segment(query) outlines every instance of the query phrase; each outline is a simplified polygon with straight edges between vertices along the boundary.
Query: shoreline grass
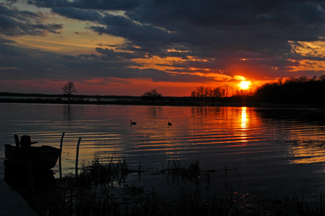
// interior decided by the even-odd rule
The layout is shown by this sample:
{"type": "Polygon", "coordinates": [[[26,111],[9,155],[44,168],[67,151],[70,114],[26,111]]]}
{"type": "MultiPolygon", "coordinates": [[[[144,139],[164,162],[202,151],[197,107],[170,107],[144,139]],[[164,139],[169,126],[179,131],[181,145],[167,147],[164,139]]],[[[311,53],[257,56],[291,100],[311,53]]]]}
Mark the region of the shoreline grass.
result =
{"type": "Polygon", "coordinates": [[[230,216],[244,215],[284,215],[288,216],[295,215],[325,215],[325,199],[324,194],[320,193],[319,203],[308,203],[296,196],[292,199],[286,198],[281,200],[277,199],[273,200],[263,199],[257,197],[249,194],[240,194],[235,192],[227,196],[216,194],[209,196],[203,195],[202,188],[198,186],[203,181],[210,185],[208,174],[215,172],[224,172],[235,171],[239,168],[240,164],[234,169],[227,168],[220,170],[201,170],[198,160],[188,165],[181,165],[179,161],[169,161],[166,167],[164,167],[148,174],[153,175],[159,175],[164,178],[170,178],[178,181],[180,186],[175,197],[167,197],[161,196],[156,188],[148,188],[127,182],[128,175],[133,174],[141,175],[142,173],[147,172],[140,164],[137,170],[128,169],[127,161],[112,157],[107,163],[103,165],[97,157],[91,164],[82,166],[80,174],[77,178],[73,175],[68,175],[61,179],[56,179],[41,183],[39,188],[35,189],[32,195],[25,188],[18,188],[16,189],[27,202],[36,212],[40,216],[60,215],[64,216],[69,215],[93,215],[134,216],[140,215],[147,216],[158,216],[213,215],[230,216]],[[195,188],[190,188],[186,187],[186,182],[190,182],[194,184],[195,188]]]}

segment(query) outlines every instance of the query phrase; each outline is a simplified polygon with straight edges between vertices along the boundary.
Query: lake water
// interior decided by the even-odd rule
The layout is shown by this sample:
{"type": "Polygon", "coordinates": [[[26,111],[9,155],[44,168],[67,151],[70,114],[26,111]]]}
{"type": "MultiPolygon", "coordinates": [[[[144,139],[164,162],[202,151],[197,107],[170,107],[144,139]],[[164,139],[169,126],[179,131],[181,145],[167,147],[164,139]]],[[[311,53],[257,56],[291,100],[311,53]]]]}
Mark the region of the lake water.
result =
{"type": "MultiPolygon", "coordinates": [[[[198,159],[202,168],[207,169],[223,170],[227,165],[227,169],[234,169],[239,165],[237,172],[231,171],[226,174],[222,172],[211,173],[215,192],[227,190],[274,198],[294,195],[293,191],[301,198],[304,193],[305,200],[318,200],[320,191],[325,192],[325,151],[323,147],[325,143],[325,123],[318,121],[302,121],[291,118],[276,118],[267,114],[278,112],[276,109],[261,109],[246,107],[197,107],[141,106],[95,105],[15,104],[4,103],[0,105],[0,136],[3,144],[14,144],[14,134],[20,136],[26,134],[30,135],[33,141],[40,142],[34,145],[51,145],[59,148],[62,132],[65,132],[62,160],[63,174],[74,173],[77,141],[81,137],[79,161],[86,163],[93,160],[95,153],[103,158],[103,162],[111,156],[125,158],[130,168],[137,169],[140,163],[144,169],[152,170],[166,166],[169,160],[176,160],[185,165],[198,159]],[[130,120],[138,123],[130,126],[130,120]],[[172,122],[172,126],[168,126],[168,121],[172,122]]],[[[0,177],[4,176],[4,146],[0,144],[0,177]]],[[[54,169],[58,178],[58,165],[54,169]]],[[[284,110],[292,114],[295,110],[284,110]]]]}
{"type": "MultiPolygon", "coordinates": [[[[84,101],[97,102],[102,101],[100,102],[107,101],[116,101],[120,100],[127,101],[131,101],[138,100],[138,98],[130,97],[108,97],[110,96],[104,97],[98,97],[94,96],[86,97],[75,97],[73,96],[69,99],[76,101],[84,101]]],[[[32,100],[30,99],[37,100],[58,100],[67,101],[68,99],[67,97],[61,96],[60,97],[56,96],[46,96],[41,97],[35,96],[27,96],[23,95],[21,96],[0,96],[0,99],[11,99],[15,100],[20,99],[25,99],[32,100]]]]}

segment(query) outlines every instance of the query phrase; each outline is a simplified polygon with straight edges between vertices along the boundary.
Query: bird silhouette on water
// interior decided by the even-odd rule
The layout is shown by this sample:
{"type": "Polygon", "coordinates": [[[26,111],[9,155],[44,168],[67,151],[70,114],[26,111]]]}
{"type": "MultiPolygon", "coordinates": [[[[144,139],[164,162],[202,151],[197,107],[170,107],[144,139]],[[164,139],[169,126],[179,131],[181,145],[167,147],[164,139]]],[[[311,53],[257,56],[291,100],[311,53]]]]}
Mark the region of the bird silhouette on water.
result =
{"type": "Polygon", "coordinates": [[[172,123],[168,121],[168,126],[172,126],[172,123]]]}
{"type": "Polygon", "coordinates": [[[136,125],[136,122],[134,122],[131,120],[130,119],[131,125],[136,125]]]}

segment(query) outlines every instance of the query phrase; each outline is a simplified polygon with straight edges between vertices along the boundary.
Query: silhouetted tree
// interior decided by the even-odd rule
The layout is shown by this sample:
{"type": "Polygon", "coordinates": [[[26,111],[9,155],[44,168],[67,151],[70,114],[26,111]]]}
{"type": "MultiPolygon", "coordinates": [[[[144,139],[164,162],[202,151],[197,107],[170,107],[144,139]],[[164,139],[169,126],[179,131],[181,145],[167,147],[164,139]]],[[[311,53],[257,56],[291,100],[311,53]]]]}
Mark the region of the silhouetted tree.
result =
{"type": "Polygon", "coordinates": [[[203,92],[204,92],[204,97],[213,97],[213,91],[210,87],[206,87],[208,88],[205,88],[203,92]]]}
{"type": "Polygon", "coordinates": [[[232,86],[231,88],[228,84],[226,84],[222,86],[224,90],[224,96],[227,97],[229,96],[230,90],[232,90],[232,86]]]}
{"type": "Polygon", "coordinates": [[[196,88],[196,91],[191,92],[191,98],[195,101],[218,102],[216,101],[235,101],[242,102],[248,98],[248,96],[251,101],[252,96],[255,92],[252,90],[243,90],[235,89],[226,84],[225,85],[217,87],[213,89],[209,87],[204,88],[206,87],[201,86],[196,88]],[[230,96],[229,98],[230,91],[233,91],[231,98],[230,96]]]}
{"type": "Polygon", "coordinates": [[[191,92],[191,97],[196,100],[205,101],[215,101],[221,98],[222,97],[227,97],[229,93],[229,90],[233,89],[227,85],[225,85],[223,86],[217,87],[213,89],[209,87],[206,87],[206,88],[202,86],[196,88],[196,91],[191,92]]]}
{"type": "Polygon", "coordinates": [[[156,89],[153,89],[153,90],[146,92],[141,96],[142,98],[147,99],[153,100],[162,99],[162,95],[159,93],[158,92],[156,89]]]}
{"type": "Polygon", "coordinates": [[[319,77],[320,81],[325,82],[325,74],[323,75],[322,75],[319,77]]]}
{"type": "Polygon", "coordinates": [[[204,97],[204,88],[202,85],[201,87],[197,87],[196,93],[197,97],[204,97]]]}
{"type": "Polygon", "coordinates": [[[217,98],[220,98],[224,96],[224,89],[221,87],[217,87],[213,89],[213,96],[217,98]]]}
{"type": "Polygon", "coordinates": [[[236,89],[234,95],[235,96],[253,96],[255,92],[254,91],[253,89],[248,90],[240,89],[236,89]]]}
{"type": "Polygon", "coordinates": [[[191,92],[191,97],[194,98],[196,97],[196,91],[192,91],[194,92],[191,92]]]}
{"type": "Polygon", "coordinates": [[[285,82],[279,78],[277,82],[267,83],[262,86],[258,88],[254,94],[254,98],[259,101],[275,103],[292,103],[301,104],[299,103],[308,104],[312,104],[316,105],[325,104],[324,96],[325,88],[325,75],[321,75],[318,80],[316,76],[310,79],[309,80],[306,76],[302,76],[298,78],[290,78],[285,80],[285,82]]]}
{"type": "Polygon", "coordinates": [[[73,82],[69,81],[71,82],[69,82],[62,87],[62,89],[64,94],[67,95],[68,99],[68,103],[70,102],[70,98],[72,94],[77,92],[77,91],[73,82]]]}

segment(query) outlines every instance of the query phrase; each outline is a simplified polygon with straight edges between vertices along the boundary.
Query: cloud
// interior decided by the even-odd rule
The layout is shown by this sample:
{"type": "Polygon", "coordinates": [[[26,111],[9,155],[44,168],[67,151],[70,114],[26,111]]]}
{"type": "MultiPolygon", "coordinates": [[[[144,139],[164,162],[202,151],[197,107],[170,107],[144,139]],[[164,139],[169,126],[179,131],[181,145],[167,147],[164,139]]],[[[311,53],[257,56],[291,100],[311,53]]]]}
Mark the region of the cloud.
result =
{"type": "Polygon", "coordinates": [[[29,4],[34,4],[39,7],[55,8],[64,7],[70,7],[82,9],[89,9],[110,10],[130,10],[138,6],[140,1],[136,0],[91,0],[93,1],[85,0],[76,0],[72,1],[64,0],[55,0],[57,1],[49,0],[28,0],[29,4]]]}
{"type": "Polygon", "coordinates": [[[80,57],[78,58],[84,58],[88,59],[89,58],[98,59],[98,56],[94,54],[86,55],[87,54],[82,54],[78,56],[80,57]]]}
{"type": "Polygon", "coordinates": [[[196,46],[208,46],[212,49],[217,50],[227,49],[246,50],[250,50],[260,52],[271,52],[275,53],[290,52],[291,45],[287,41],[311,41],[318,40],[324,33],[324,14],[323,5],[310,1],[280,1],[261,3],[256,5],[257,1],[248,0],[244,1],[181,1],[150,1],[148,0],[134,10],[125,12],[129,18],[142,24],[158,26],[173,32],[178,35],[177,39],[182,38],[183,42],[196,46]],[[269,5],[273,6],[269,10],[264,9],[269,5]]]}
{"type": "MultiPolygon", "coordinates": [[[[259,1],[255,0],[237,0],[227,1],[219,0],[213,1],[207,0],[199,1],[193,0],[165,1],[155,0],[129,1],[62,1],[29,1],[40,7],[52,7],[52,11],[65,17],[81,20],[93,21],[95,25],[90,24],[88,28],[99,34],[106,34],[123,38],[128,42],[124,48],[130,50],[135,46],[142,52],[146,52],[150,55],[166,56],[166,50],[181,45],[188,46],[188,51],[193,52],[201,56],[203,52],[211,53],[224,50],[244,50],[262,53],[282,54],[292,52],[290,41],[315,41],[325,34],[324,27],[325,21],[324,4],[320,1],[301,0],[297,1],[287,0],[282,1],[274,0],[259,1]],[[117,10],[118,5],[125,5],[125,16],[102,13],[111,10],[117,10]],[[101,15],[96,9],[101,9],[101,15]]],[[[177,53],[169,53],[171,57],[177,53]]]]}
{"type": "MultiPolygon", "coordinates": [[[[300,67],[299,73],[312,74],[307,66],[313,67],[313,63],[305,63],[301,61],[324,61],[324,55],[320,55],[318,49],[301,45],[306,42],[324,41],[325,31],[325,5],[324,1],[300,0],[213,0],[181,0],[175,1],[153,0],[97,0],[93,1],[83,0],[58,0],[54,1],[46,0],[29,0],[28,2],[39,7],[50,8],[52,12],[66,18],[88,22],[85,28],[101,35],[109,35],[123,39],[122,43],[103,47],[97,47],[92,54],[81,54],[77,57],[52,55],[46,54],[40,61],[39,76],[50,76],[54,78],[62,77],[65,73],[73,78],[90,77],[138,78],[151,79],[155,81],[186,82],[211,82],[215,80],[210,77],[197,76],[194,72],[201,73],[218,73],[230,76],[243,75],[257,79],[264,79],[272,77],[291,76],[300,67]],[[152,68],[142,69],[136,68],[145,66],[139,59],[164,59],[158,63],[152,63],[152,68]],[[304,54],[298,50],[307,48],[311,50],[308,54],[304,54]],[[52,57],[57,60],[51,63],[47,62],[52,57]],[[164,71],[155,69],[165,67],[164,71]],[[56,70],[55,76],[50,74],[56,70]]],[[[59,24],[50,24],[46,23],[47,18],[44,14],[17,10],[0,5],[0,34],[11,36],[23,34],[44,36],[49,33],[59,34],[63,26],[59,24]]],[[[19,67],[34,74],[27,66],[27,62],[20,59],[19,67]]],[[[13,67],[3,62],[4,67],[13,67]]]]}
{"type": "Polygon", "coordinates": [[[105,27],[99,26],[92,26],[88,28],[100,34],[107,34],[119,37],[122,37],[136,44],[136,42],[149,43],[162,43],[166,41],[170,40],[170,35],[167,31],[152,25],[143,25],[135,22],[123,16],[119,16],[108,14],[100,21],[100,24],[105,25],[105,27]]]}
{"type": "Polygon", "coordinates": [[[13,36],[29,35],[38,36],[46,36],[48,33],[59,34],[61,33],[57,30],[61,30],[63,28],[62,24],[49,24],[45,22],[46,17],[42,12],[37,13],[26,11],[20,11],[14,8],[8,8],[0,4],[0,35],[13,36]]]}
{"type": "Polygon", "coordinates": [[[64,17],[80,20],[85,21],[97,21],[101,19],[101,14],[95,11],[83,10],[72,8],[54,8],[53,7],[52,12],[60,15],[64,17]]]}
{"type": "Polygon", "coordinates": [[[97,52],[106,56],[111,59],[115,60],[119,58],[122,59],[128,59],[143,58],[145,57],[144,54],[137,53],[123,52],[116,52],[112,49],[108,49],[106,48],[104,49],[100,48],[96,48],[96,50],[97,52]]]}
{"type": "MultiPolygon", "coordinates": [[[[69,55],[62,55],[29,49],[18,48],[8,45],[0,44],[0,63],[1,67],[0,74],[0,80],[34,80],[38,79],[55,80],[71,80],[78,81],[87,79],[104,78],[125,78],[150,79],[155,82],[163,81],[170,82],[180,82],[213,81],[213,79],[190,75],[174,75],[161,70],[151,69],[142,69],[134,68],[134,66],[140,66],[136,63],[125,59],[120,61],[109,61],[96,55],[83,55],[76,57],[69,55]],[[19,68],[19,70],[12,70],[12,68],[19,68]]],[[[105,55],[105,52],[111,52],[108,50],[101,50],[105,55]]],[[[121,55],[122,57],[125,53],[121,55]]]]}

